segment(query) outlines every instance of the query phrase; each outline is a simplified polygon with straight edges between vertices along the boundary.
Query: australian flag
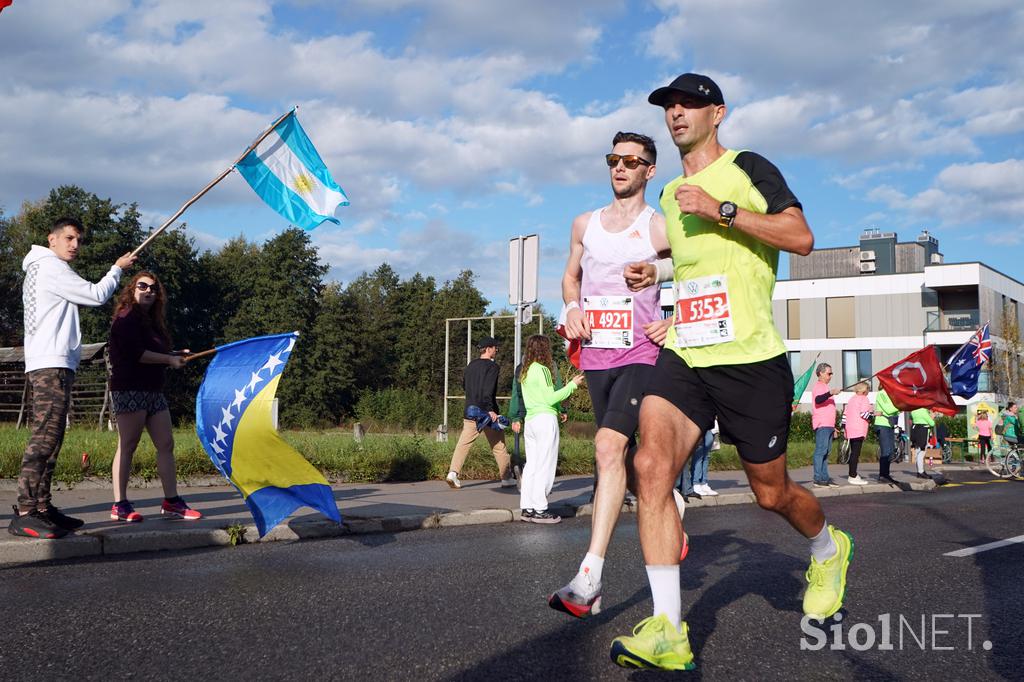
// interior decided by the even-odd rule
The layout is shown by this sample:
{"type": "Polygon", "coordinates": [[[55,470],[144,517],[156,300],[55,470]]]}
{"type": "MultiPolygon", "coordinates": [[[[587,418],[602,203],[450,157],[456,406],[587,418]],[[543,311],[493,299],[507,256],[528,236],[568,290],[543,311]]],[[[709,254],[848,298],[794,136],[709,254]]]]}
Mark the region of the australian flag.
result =
{"type": "Polygon", "coordinates": [[[951,393],[966,399],[973,397],[978,391],[978,380],[981,368],[991,358],[991,343],[989,335],[989,326],[987,323],[949,360],[951,393]]]}

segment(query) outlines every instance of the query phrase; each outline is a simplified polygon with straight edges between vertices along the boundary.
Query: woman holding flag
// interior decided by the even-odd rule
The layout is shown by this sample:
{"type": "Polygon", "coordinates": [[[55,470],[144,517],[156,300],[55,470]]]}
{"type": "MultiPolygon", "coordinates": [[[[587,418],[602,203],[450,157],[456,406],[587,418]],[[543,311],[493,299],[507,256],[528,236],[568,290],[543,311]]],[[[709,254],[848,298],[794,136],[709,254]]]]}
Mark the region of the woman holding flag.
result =
{"type": "Polygon", "coordinates": [[[177,369],[184,367],[188,351],[171,352],[171,340],[165,322],[165,293],[156,276],[148,271],[141,271],[122,289],[115,306],[109,339],[110,385],[113,412],[117,423],[118,443],[112,469],[114,496],[111,518],[118,521],[141,522],[143,518],[127,499],[127,487],[133,457],[144,430],[148,431],[157,452],[157,466],[165,497],[161,506],[161,515],[196,521],[202,515],[188,506],[176,492],[176,471],[173,451],[174,443],[168,404],[162,392],[165,365],[177,369]]]}

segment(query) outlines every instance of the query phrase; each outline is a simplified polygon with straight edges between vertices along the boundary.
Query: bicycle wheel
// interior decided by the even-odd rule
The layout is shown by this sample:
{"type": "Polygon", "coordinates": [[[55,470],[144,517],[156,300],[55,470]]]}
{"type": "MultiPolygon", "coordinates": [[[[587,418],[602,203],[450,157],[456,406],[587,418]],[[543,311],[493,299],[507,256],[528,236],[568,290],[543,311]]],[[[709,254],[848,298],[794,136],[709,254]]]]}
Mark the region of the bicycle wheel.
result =
{"type": "Polygon", "coordinates": [[[849,439],[843,439],[840,444],[839,451],[837,457],[837,463],[842,464],[849,464],[851,449],[849,439]]]}
{"type": "Polygon", "coordinates": [[[1008,453],[1005,464],[1008,471],[1011,476],[1018,477],[1021,475],[1022,465],[1022,454],[1021,450],[1017,449],[1008,453]]]}
{"type": "Polygon", "coordinates": [[[953,456],[952,448],[952,444],[948,443],[943,443],[942,450],[942,459],[943,463],[948,463],[952,462],[953,456]]]}
{"type": "Polygon", "coordinates": [[[988,451],[983,460],[983,464],[992,475],[1000,478],[1004,478],[1010,475],[1005,464],[1006,454],[1002,452],[997,453],[993,451],[988,451]]]}

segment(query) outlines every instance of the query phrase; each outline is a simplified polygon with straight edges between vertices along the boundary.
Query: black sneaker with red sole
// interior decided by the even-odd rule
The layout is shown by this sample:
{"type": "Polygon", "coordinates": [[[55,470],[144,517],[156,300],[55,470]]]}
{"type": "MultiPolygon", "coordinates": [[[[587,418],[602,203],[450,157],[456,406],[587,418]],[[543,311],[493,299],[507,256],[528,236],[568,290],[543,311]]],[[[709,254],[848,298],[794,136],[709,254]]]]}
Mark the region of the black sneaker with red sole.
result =
{"type": "Polygon", "coordinates": [[[41,539],[57,539],[66,536],[70,531],[58,526],[43,513],[38,510],[33,510],[22,516],[15,507],[15,515],[7,530],[13,535],[41,539]]]}

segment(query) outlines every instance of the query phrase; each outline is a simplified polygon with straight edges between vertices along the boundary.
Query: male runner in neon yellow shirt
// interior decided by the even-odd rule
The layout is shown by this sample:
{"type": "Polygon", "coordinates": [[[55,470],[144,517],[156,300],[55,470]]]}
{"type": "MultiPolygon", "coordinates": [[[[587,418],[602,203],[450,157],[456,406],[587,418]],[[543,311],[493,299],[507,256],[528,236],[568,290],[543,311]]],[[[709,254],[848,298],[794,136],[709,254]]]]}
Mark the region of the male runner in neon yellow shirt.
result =
{"type": "MultiPolygon", "coordinates": [[[[673,322],[640,409],[640,448],[635,457],[640,538],[653,598],[653,616],[642,621],[633,635],[614,639],[610,656],[620,666],[676,670],[694,668],[685,622],[681,622],[679,563],[681,524],[672,496],[673,484],[699,438],[718,419],[722,434],[735,444],[759,506],[777,512],[811,541],[812,557],[803,607],[806,615],[822,621],[842,607],[848,563],[852,555],[852,537],[827,525],[817,498],[789,478],[785,458],[793,394],[793,379],[785,347],[773,323],[771,301],[780,249],[807,255],[814,240],[798,201],[775,166],[757,154],[726,149],[718,142],[717,131],[727,112],[721,90],[708,76],[686,73],[648,97],[650,103],[663,107],[668,129],[680,153],[684,173],[666,186],[660,198],[674,265],[675,307],[673,322]]],[[[654,276],[654,266],[638,263],[627,267],[626,278],[634,285],[654,276]]]]}

